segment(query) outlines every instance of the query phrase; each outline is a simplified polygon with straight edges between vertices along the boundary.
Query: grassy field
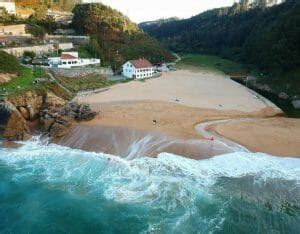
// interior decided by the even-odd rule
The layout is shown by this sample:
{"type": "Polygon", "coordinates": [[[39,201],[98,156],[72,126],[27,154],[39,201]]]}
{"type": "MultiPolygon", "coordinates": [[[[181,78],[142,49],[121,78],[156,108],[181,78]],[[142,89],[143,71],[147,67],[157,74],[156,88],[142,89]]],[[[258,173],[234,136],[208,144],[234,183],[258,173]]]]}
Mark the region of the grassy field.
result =
{"type": "Polygon", "coordinates": [[[19,76],[15,78],[14,78],[9,82],[8,83],[0,84],[0,89],[1,93],[6,93],[9,95],[16,95],[22,92],[33,89],[34,88],[42,88],[42,84],[33,84],[33,81],[38,77],[44,76],[44,72],[38,69],[39,70],[33,70],[29,68],[23,67],[21,67],[19,76]]]}
{"type": "Polygon", "coordinates": [[[56,77],[59,82],[65,87],[74,93],[85,90],[90,90],[102,88],[115,84],[117,82],[112,81],[108,81],[106,77],[102,76],[100,76],[90,75],[90,76],[71,78],[59,76],[56,77]]]}
{"type": "Polygon", "coordinates": [[[188,69],[201,70],[207,70],[224,73],[228,75],[244,75],[248,74],[255,75],[258,73],[253,69],[250,69],[250,68],[243,65],[230,60],[224,59],[220,57],[211,55],[185,55],[187,56],[183,56],[181,61],[175,66],[180,69],[190,68],[188,69]]]}

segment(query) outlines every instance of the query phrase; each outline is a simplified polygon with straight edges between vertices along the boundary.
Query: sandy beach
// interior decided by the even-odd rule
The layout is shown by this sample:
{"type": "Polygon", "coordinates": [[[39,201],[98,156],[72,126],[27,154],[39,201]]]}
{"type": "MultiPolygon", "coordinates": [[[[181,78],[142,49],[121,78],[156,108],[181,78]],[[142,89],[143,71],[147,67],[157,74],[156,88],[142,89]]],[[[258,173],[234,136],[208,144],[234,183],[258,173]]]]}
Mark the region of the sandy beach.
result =
{"type": "MultiPolygon", "coordinates": [[[[180,70],[175,72],[165,73],[161,77],[144,81],[134,81],[116,85],[103,92],[83,97],[77,97],[78,102],[91,104],[93,109],[100,112],[99,116],[90,122],[82,123],[73,127],[73,133],[82,134],[86,131],[91,132],[92,129],[99,129],[99,131],[94,130],[92,134],[86,134],[85,139],[81,143],[85,150],[99,151],[99,144],[86,144],[91,141],[91,135],[97,140],[102,138],[100,129],[104,127],[133,129],[137,131],[148,132],[182,140],[207,140],[195,130],[195,126],[201,122],[226,119],[252,118],[252,121],[248,123],[239,121],[230,123],[219,124],[208,129],[239,143],[256,152],[263,152],[281,156],[300,156],[299,147],[299,142],[293,139],[300,139],[300,120],[296,119],[278,118],[269,119],[268,117],[283,115],[281,110],[269,101],[252,91],[221,74],[206,72],[193,72],[180,70]],[[286,142],[289,142],[289,148],[286,147],[286,142]],[[259,134],[259,141],[256,139],[259,134]]],[[[78,139],[68,136],[59,143],[66,145],[77,147],[75,143],[78,139]]],[[[194,149],[192,153],[186,153],[185,156],[195,158],[202,158],[202,154],[198,157],[194,149]]],[[[208,153],[205,148],[204,152],[211,156],[226,152],[222,150],[208,153]]],[[[176,150],[172,150],[173,153],[183,153],[176,150]]],[[[116,150],[106,150],[111,153],[116,150]]]]}
{"type": "Polygon", "coordinates": [[[228,77],[219,73],[207,72],[193,72],[185,70],[179,70],[175,72],[164,73],[161,77],[157,78],[120,84],[110,87],[108,91],[103,92],[89,96],[78,100],[85,103],[93,104],[129,101],[155,101],[175,103],[190,107],[220,110],[231,110],[247,112],[251,112],[258,111],[266,107],[272,107],[280,112],[278,108],[269,101],[260,96],[258,98],[253,92],[242,85],[233,81],[228,77]]]}

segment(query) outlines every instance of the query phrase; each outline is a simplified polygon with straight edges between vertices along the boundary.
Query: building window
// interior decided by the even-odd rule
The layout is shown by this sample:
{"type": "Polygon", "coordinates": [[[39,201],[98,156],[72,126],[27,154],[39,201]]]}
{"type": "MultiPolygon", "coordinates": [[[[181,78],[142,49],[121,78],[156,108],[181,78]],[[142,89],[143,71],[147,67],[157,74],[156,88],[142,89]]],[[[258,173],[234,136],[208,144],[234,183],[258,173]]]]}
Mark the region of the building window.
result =
{"type": "Polygon", "coordinates": [[[63,62],[63,64],[68,64],[65,62],[63,62]]]}

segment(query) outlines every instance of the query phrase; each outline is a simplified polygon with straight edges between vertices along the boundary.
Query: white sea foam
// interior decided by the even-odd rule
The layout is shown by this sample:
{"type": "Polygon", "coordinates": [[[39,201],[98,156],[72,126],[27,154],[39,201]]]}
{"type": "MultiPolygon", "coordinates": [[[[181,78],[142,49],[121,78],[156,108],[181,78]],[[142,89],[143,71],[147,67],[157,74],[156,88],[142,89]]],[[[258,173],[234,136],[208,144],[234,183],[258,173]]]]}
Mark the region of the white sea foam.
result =
{"type": "MultiPolygon", "coordinates": [[[[207,231],[221,229],[231,203],[232,194],[224,199],[220,199],[219,193],[223,195],[223,190],[217,186],[219,179],[226,178],[239,178],[255,176],[256,180],[265,181],[276,179],[293,182],[289,189],[296,189],[289,196],[294,197],[299,194],[300,174],[300,159],[292,158],[281,158],[259,153],[238,152],[214,157],[209,159],[198,161],[167,153],[160,153],[157,158],[142,157],[130,161],[116,156],[100,153],[92,153],[60,146],[54,144],[46,146],[37,138],[16,149],[0,148],[0,164],[10,167],[14,170],[12,181],[21,182],[28,179],[44,183],[48,186],[80,196],[86,196],[91,193],[93,197],[103,197],[107,200],[121,204],[135,204],[145,206],[150,210],[154,209],[172,215],[163,217],[158,221],[149,222],[148,232],[160,232],[162,227],[167,223],[169,232],[179,230],[183,227],[193,227],[190,222],[195,217],[202,216],[197,221],[197,225],[207,231]]],[[[272,192],[260,195],[261,199],[270,197],[272,192]]],[[[281,210],[281,202],[276,209],[281,210]]],[[[195,229],[189,229],[185,232],[191,232],[195,229]]],[[[132,147],[136,150],[139,147],[132,147]]]]}
{"type": "Polygon", "coordinates": [[[214,157],[209,159],[198,161],[167,153],[160,153],[157,158],[140,158],[129,161],[116,156],[99,153],[92,153],[55,145],[44,146],[37,138],[26,143],[18,149],[0,149],[0,160],[10,166],[22,171],[24,173],[16,173],[14,180],[26,176],[37,176],[46,181],[61,183],[69,183],[71,187],[75,184],[79,184],[92,190],[102,190],[106,198],[125,203],[132,202],[152,202],[163,199],[170,200],[165,210],[170,210],[177,206],[190,206],[199,195],[210,199],[209,188],[221,177],[237,178],[249,175],[258,175],[261,180],[266,180],[271,177],[300,182],[300,159],[292,158],[281,158],[259,153],[238,152],[214,157]]]}

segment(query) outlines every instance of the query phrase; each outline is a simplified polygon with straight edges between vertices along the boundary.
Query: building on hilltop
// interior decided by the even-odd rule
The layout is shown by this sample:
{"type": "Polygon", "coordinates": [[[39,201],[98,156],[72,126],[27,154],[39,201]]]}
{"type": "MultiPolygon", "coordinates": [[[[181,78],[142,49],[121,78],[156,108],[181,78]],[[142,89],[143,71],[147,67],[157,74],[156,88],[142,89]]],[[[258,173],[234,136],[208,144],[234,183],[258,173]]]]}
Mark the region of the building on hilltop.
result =
{"type": "Polygon", "coordinates": [[[16,12],[16,6],[14,1],[6,0],[0,0],[0,8],[2,7],[6,9],[6,11],[10,14],[14,14],[15,16],[16,12]]]}
{"type": "Polygon", "coordinates": [[[141,59],[137,60],[131,60],[127,62],[123,65],[123,71],[122,73],[125,77],[133,79],[143,79],[148,78],[153,76],[154,72],[154,68],[153,66],[148,60],[144,59],[141,59]]]}
{"type": "Polygon", "coordinates": [[[31,51],[33,52],[37,55],[39,56],[47,54],[50,54],[55,52],[59,49],[69,50],[74,48],[73,44],[71,43],[60,43],[56,44],[51,43],[47,44],[30,46],[10,47],[0,49],[8,53],[17,57],[22,57],[25,51],[31,51]]]}
{"type": "Polygon", "coordinates": [[[50,67],[57,68],[69,68],[86,66],[91,65],[100,65],[100,59],[91,58],[89,59],[85,59],[79,58],[78,52],[63,52],[60,57],[53,57],[48,59],[48,60],[50,67]]]}

